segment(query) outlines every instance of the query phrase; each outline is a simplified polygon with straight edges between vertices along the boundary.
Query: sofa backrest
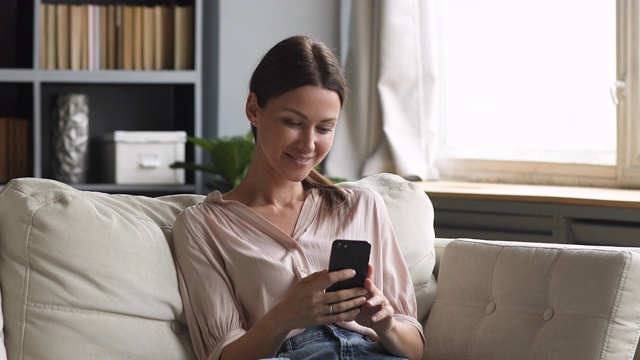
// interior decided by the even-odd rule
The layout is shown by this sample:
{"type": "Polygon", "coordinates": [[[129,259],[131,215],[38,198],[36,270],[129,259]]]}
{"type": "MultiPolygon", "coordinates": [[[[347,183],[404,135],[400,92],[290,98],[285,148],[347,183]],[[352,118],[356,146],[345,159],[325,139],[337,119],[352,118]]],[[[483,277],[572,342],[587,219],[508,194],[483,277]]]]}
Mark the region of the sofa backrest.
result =
{"type": "Polygon", "coordinates": [[[182,306],[170,244],[173,221],[183,208],[202,201],[203,195],[180,195],[161,198],[106,194],[79,190],[52,180],[25,178],[11,181],[0,192],[0,285],[4,318],[5,345],[10,359],[126,359],[193,359],[194,355],[182,313],[182,306]]]}
{"type": "Polygon", "coordinates": [[[427,341],[425,359],[451,359],[560,359],[567,360],[612,359],[620,360],[633,358],[640,333],[640,254],[628,249],[552,244],[540,244],[470,240],[453,240],[446,246],[439,264],[438,293],[426,325],[425,334],[427,341]]]}
{"type": "Polygon", "coordinates": [[[418,320],[424,322],[436,297],[436,281],[433,272],[436,262],[436,255],[434,245],[435,239],[433,206],[430,199],[419,186],[397,175],[384,173],[369,176],[355,182],[344,183],[340,185],[346,188],[353,187],[364,187],[374,190],[380,194],[384,201],[396,234],[397,239],[412,279],[418,306],[418,320]]]}
{"type": "MultiPolygon", "coordinates": [[[[5,343],[9,358],[120,359],[193,359],[194,355],[186,326],[171,249],[173,221],[185,207],[201,202],[205,197],[201,195],[178,195],[156,198],[83,191],[53,180],[29,178],[11,180],[0,192],[0,293],[5,323],[4,328],[5,343]]],[[[396,175],[380,174],[352,183],[342,183],[343,187],[369,187],[381,194],[387,207],[416,290],[419,320],[423,320],[435,298],[435,280],[431,273],[436,262],[433,244],[433,210],[430,200],[419,187],[396,175]]]]}

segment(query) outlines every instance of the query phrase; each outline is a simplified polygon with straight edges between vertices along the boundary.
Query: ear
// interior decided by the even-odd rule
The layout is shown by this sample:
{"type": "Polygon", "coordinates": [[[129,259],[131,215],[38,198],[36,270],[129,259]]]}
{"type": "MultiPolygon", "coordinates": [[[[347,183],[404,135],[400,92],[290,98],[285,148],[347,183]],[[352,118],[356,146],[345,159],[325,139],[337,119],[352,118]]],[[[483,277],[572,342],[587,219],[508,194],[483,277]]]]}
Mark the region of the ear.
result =
{"type": "Polygon", "coordinates": [[[248,119],[252,124],[257,119],[258,115],[259,106],[257,101],[257,97],[255,93],[254,92],[250,92],[247,99],[245,111],[248,119]]]}

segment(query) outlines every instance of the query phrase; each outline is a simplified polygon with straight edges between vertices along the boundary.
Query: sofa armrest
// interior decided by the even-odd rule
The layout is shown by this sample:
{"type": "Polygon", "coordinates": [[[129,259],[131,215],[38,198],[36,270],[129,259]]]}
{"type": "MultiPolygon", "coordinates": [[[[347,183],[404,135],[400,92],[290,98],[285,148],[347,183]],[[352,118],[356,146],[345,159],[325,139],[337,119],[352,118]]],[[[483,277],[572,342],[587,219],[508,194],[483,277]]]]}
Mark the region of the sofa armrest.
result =
{"type": "Polygon", "coordinates": [[[442,359],[476,358],[505,359],[524,358],[547,359],[633,359],[640,332],[640,312],[636,309],[640,299],[640,254],[633,249],[572,245],[488,241],[464,239],[450,240],[441,239],[435,242],[438,255],[438,291],[424,330],[427,341],[425,359],[442,359]]]}
{"type": "Polygon", "coordinates": [[[451,241],[455,240],[456,239],[448,238],[435,238],[434,245],[436,257],[436,261],[433,273],[436,279],[438,278],[440,262],[445,248],[451,241]]]}

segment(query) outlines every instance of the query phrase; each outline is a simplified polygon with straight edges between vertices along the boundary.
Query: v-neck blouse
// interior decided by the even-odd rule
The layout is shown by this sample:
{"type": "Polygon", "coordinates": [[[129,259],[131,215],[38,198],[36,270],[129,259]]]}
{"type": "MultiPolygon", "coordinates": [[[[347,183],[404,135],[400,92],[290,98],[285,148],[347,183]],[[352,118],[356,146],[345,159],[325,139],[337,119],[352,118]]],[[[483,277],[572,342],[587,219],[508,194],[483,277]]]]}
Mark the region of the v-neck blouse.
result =
{"type": "MultiPolygon", "coordinates": [[[[291,288],[301,279],[313,273],[327,268],[332,240],[338,239],[367,240],[372,246],[370,261],[374,268],[373,282],[383,292],[394,308],[396,320],[413,324],[422,334],[422,328],[417,320],[417,306],[410,276],[396,240],[382,197],[374,191],[366,189],[347,189],[348,205],[338,216],[322,210],[322,198],[315,189],[309,193],[302,206],[291,237],[252,209],[237,201],[223,199],[221,193],[216,191],[209,194],[203,203],[189,207],[177,218],[173,230],[173,245],[176,258],[179,285],[185,313],[196,355],[201,359],[218,359],[225,345],[240,337],[275,305],[284,299],[291,288]]],[[[375,332],[352,321],[337,324],[345,328],[376,338],[375,332]]],[[[289,333],[288,338],[304,330],[297,329],[289,333]]]]}

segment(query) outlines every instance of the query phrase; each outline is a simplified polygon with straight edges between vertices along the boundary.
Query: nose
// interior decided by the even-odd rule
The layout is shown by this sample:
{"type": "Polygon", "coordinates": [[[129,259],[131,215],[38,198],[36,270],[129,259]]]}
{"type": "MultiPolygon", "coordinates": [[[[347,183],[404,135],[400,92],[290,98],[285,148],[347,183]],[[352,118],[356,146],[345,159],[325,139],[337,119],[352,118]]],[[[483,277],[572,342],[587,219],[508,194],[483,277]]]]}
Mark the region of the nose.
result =
{"type": "Polygon", "coordinates": [[[301,132],[298,142],[298,148],[305,151],[307,154],[315,149],[315,132],[313,128],[309,129],[305,129],[305,130],[301,132]]]}

